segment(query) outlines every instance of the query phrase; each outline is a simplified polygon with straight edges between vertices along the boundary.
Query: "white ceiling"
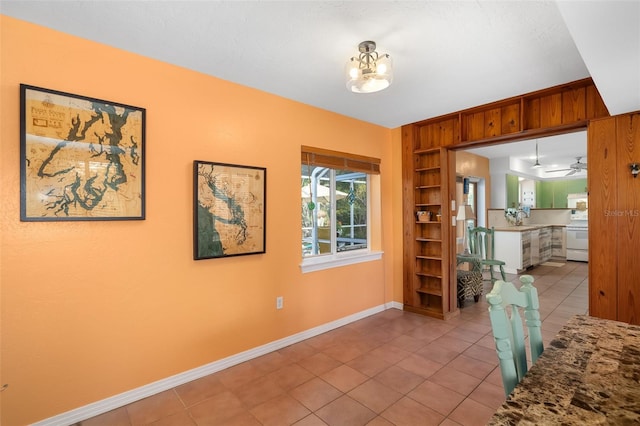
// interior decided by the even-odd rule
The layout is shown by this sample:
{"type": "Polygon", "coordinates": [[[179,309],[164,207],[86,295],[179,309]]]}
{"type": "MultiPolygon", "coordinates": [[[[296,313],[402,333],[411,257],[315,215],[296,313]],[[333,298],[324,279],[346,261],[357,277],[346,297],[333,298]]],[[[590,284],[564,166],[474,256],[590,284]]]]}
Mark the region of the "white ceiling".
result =
{"type": "Polygon", "coordinates": [[[587,163],[587,135],[585,130],[561,135],[541,138],[465,150],[474,154],[486,157],[491,160],[509,158],[512,166],[511,171],[520,176],[541,180],[549,179],[550,180],[567,178],[571,179],[586,178],[586,173],[583,171],[566,177],[568,171],[551,172],[557,170],[566,169],[580,157],[580,163],[587,163]],[[536,161],[536,143],[538,147],[538,161],[542,168],[532,168],[536,161]]]}
{"type": "Polygon", "coordinates": [[[390,128],[591,76],[599,89],[610,112],[616,114],[640,110],[640,0],[620,1],[296,1],[46,1],[0,0],[0,13],[194,70],[348,116],[390,128]],[[364,40],[376,40],[380,53],[390,53],[394,61],[394,82],[388,90],[372,94],[347,93],[343,74],[346,60],[357,53],[357,44],[364,40]]]}

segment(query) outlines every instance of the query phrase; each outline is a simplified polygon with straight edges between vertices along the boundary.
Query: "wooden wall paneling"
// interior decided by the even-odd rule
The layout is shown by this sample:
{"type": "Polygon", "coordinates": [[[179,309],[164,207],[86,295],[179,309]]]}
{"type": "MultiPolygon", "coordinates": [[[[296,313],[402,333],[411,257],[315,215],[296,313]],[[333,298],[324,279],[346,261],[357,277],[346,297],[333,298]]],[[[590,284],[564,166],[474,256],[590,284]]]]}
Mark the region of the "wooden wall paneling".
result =
{"type": "MultiPolygon", "coordinates": [[[[445,281],[443,278],[443,283],[447,283],[450,285],[444,285],[447,289],[447,299],[451,316],[459,314],[457,296],[457,271],[456,259],[457,245],[456,241],[457,235],[457,228],[452,226],[452,220],[457,214],[457,203],[454,210],[451,210],[452,201],[456,200],[456,152],[452,150],[448,150],[446,154],[448,158],[447,176],[446,183],[446,191],[443,191],[443,194],[449,194],[448,208],[449,214],[446,229],[448,229],[447,241],[449,242],[449,248],[446,259],[443,259],[445,265],[448,265],[448,275],[445,281]],[[456,285],[452,285],[454,282],[456,285]]],[[[456,220],[456,226],[462,223],[456,220]]]]}
{"type": "Polygon", "coordinates": [[[587,151],[588,163],[589,213],[589,313],[595,317],[617,320],[617,290],[618,270],[617,261],[618,257],[617,248],[617,219],[612,212],[616,212],[617,204],[616,184],[617,180],[616,139],[616,125],[615,118],[608,118],[589,122],[587,151]]]}
{"type": "Polygon", "coordinates": [[[442,122],[440,125],[441,136],[439,141],[441,146],[449,146],[453,145],[457,143],[459,139],[459,121],[457,117],[455,118],[451,118],[442,122]]]}
{"type": "Polygon", "coordinates": [[[547,128],[557,126],[563,124],[562,115],[562,93],[554,93],[540,98],[540,127],[544,127],[547,128]]]}
{"type": "Polygon", "coordinates": [[[498,136],[502,135],[502,124],[501,120],[502,114],[501,108],[494,108],[487,110],[484,114],[484,123],[485,127],[484,136],[486,138],[498,136]]]}
{"type": "Polygon", "coordinates": [[[640,265],[638,261],[638,254],[640,254],[640,177],[632,177],[629,165],[634,162],[640,163],[640,113],[616,117],[617,153],[617,188],[618,208],[616,213],[618,225],[617,240],[618,264],[618,320],[634,324],[640,324],[640,265]]]}
{"type": "Polygon", "coordinates": [[[606,106],[595,86],[593,84],[586,86],[586,119],[592,119],[602,117],[607,117],[610,115],[606,106]]]}
{"type": "Polygon", "coordinates": [[[523,113],[525,122],[523,124],[523,130],[536,129],[541,128],[540,119],[540,98],[533,98],[531,99],[526,99],[524,103],[524,111],[523,113]]]}
{"type": "Polygon", "coordinates": [[[415,168],[413,152],[417,137],[416,132],[416,127],[411,125],[402,126],[402,156],[403,206],[403,241],[403,304],[408,305],[415,304],[416,295],[412,288],[414,277],[414,270],[411,266],[414,261],[415,224],[416,220],[414,209],[414,199],[413,176],[415,168]]]}
{"type": "Polygon", "coordinates": [[[504,106],[501,110],[501,134],[510,134],[518,132],[522,130],[520,125],[521,121],[521,103],[517,101],[509,105],[504,106]]]}
{"type": "Polygon", "coordinates": [[[480,111],[463,115],[466,128],[463,132],[462,139],[466,141],[473,140],[483,139],[485,134],[485,122],[484,124],[485,116],[484,111],[480,111]]]}
{"type": "MultiPolygon", "coordinates": [[[[455,196],[455,167],[449,163],[449,148],[458,145],[469,147],[486,143],[499,143],[560,134],[585,128],[589,120],[608,116],[608,112],[592,80],[588,78],[582,80],[503,100],[403,126],[403,191],[404,251],[403,262],[405,309],[441,318],[449,318],[457,313],[455,272],[454,268],[455,243],[451,221],[454,214],[450,210],[450,202],[455,196]],[[435,212],[442,210],[442,225],[417,223],[415,212],[423,209],[435,212]],[[432,273],[437,261],[442,263],[442,276],[432,273]],[[431,198],[440,189],[440,199],[431,198]],[[433,173],[439,174],[439,180],[434,178],[433,173]],[[439,159],[439,165],[430,164],[439,159]]],[[[607,267],[599,271],[602,281],[601,296],[594,303],[594,312],[604,311],[603,317],[616,318],[616,282],[610,278],[615,272],[615,246],[601,246],[599,240],[593,252],[604,259],[595,261],[607,267]]],[[[616,178],[616,167],[610,163],[616,151],[606,151],[608,131],[613,131],[604,124],[596,124],[603,129],[594,152],[600,154],[601,168],[606,175],[598,177],[599,191],[606,193],[602,209],[616,202],[612,189],[616,178]],[[604,150],[608,154],[603,156],[597,149],[604,150]]],[[[600,216],[593,221],[603,234],[607,229],[606,218],[600,216]]]]}
{"type": "Polygon", "coordinates": [[[586,87],[580,87],[575,89],[566,91],[562,93],[562,123],[566,124],[584,120],[586,119],[586,87]]]}

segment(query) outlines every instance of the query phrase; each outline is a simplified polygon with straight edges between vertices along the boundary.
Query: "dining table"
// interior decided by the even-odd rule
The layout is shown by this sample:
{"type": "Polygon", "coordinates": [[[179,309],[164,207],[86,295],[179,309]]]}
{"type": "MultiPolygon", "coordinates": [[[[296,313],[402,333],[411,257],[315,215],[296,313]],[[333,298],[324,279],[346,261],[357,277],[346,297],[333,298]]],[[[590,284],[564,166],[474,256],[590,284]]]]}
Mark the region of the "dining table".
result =
{"type": "Polygon", "coordinates": [[[640,425],[640,326],[584,315],[576,315],[569,320],[549,344],[506,400],[489,421],[490,425],[640,425]]]}

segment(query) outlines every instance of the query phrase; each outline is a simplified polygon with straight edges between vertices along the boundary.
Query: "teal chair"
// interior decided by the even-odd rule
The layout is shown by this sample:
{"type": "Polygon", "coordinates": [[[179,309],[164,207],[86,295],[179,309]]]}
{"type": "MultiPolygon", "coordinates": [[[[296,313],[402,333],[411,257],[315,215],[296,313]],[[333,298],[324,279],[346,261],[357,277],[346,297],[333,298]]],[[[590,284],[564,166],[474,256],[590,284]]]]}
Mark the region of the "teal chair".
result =
{"type": "Polygon", "coordinates": [[[478,256],[483,267],[488,267],[490,274],[492,285],[496,280],[494,273],[494,267],[498,267],[503,281],[506,281],[506,277],[504,269],[505,262],[494,258],[494,249],[495,243],[494,239],[495,233],[494,228],[475,227],[469,229],[469,247],[471,253],[478,256]]]}
{"type": "Polygon", "coordinates": [[[521,308],[524,312],[524,320],[528,329],[532,365],[536,361],[543,351],[539,305],[537,290],[533,285],[534,278],[528,275],[524,275],[519,278],[522,284],[519,290],[511,283],[500,280],[496,281],[491,292],[486,295],[489,306],[489,315],[502,377],[505,394],[508,397],[527,371],[527,362],[522,317],[519,312],[521,308]]]}

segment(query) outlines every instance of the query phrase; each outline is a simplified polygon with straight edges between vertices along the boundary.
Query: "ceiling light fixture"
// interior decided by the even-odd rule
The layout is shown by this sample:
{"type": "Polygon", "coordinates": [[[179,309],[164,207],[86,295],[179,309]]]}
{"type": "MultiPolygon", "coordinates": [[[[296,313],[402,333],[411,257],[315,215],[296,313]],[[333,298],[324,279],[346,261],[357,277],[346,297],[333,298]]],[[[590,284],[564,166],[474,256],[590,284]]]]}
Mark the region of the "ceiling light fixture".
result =
{"type": "Polygon", "coordinates": [[[538,150],[538,145],[536,142],[536,161],[532,168],[540,168],[543,166],[539,163],[538,150]]]}
{"type": "Polygon", "coordinates": [[[391,84],[393,75],[392,64],[391,57],[387,54],[379,54],[375,51],[376,47],[376,43],[372,41],[364,41],[359,44],[359,50],[360,54],[356,57],[352,57],[347,63],[346,68],[346,86],[351,92],[358,93],[370,93],[377,92],[386,88],[391,84]]]}

